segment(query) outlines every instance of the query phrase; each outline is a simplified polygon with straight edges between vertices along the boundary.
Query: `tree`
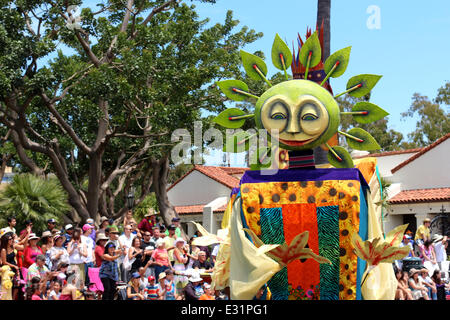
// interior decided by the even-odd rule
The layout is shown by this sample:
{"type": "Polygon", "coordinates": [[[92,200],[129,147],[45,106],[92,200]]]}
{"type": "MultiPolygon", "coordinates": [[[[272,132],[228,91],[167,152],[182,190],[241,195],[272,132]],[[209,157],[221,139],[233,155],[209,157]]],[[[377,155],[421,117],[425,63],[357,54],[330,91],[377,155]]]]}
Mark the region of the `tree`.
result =
{"type": "Polygon", "coordinates": [[[13,177],[13,181],[7,185],[5,189],[0,192],[0,208],[2,224],[6,224],[6,217],[11,216],[15,216],[18,224],[18,230],[23,227],[24,228],[23,222],[29,219],[33,221],[34,231],[42,231],[46,229],[48,219],[53,218],[58,221],[62,222],[63,216],[71,209],[67,201],[67,193],[64,191],[56,177],[44,178],[38,177],[29,173],[24,174],[18,174],[13,177]]]}
{"type": "Polygon", "coordinates": [[[213,111],[221,107],[224,101],[217,89],[208,84],[238,74],[239,48],[261,36],[247,27],[234,31],[239,22],[233,19],[231,11],[227,13],[224,23],[205,28],[207,21],[200,21],[194,9],[178,0],[134,1],[123,2],[114,0],[99,4],[98,12],[86,7],[82,11],[81,21],[74,20],[70,8],[78,1],[58,1],[40,0],[32,1],[0,2],[0,122],[11,131],[10,137],[22,165],[38,176],[53,171],[68,194],[68,200],[73,209],[70,220],[99,219],[100,214],[117,219],[125,213],[124,199],[130,188],[136,185],[136,206],[151,192],[155,193],[160,211],[167,224],[176,213],[168,201],[166,191],[169,167],[170,133],[177,128],[192,128],[192,123],[200,118],[202,109],[213,111]],[[56,46],[61,42],[72,49],[74,54],[67,56],[56,46]],[[51,53],[58,53],[47,66],[39,66],[42,59],[51,53]]]}
{"type": "Polygon", "coordinates": [[[448,82],[438,90],[438,94],[434,101],[430,101],[428,97],[415,93],[412,99],[412,104],[406,112],[402,113],[402,117],[404,121],[417,115],[418,115],[419,119],[416,124],[416,130],[408,134],[409,142],[409,147],[423,147],[428,145],[450,132],[450,113],[446,112],[440,105],[450,105],[450,83],[448,82]]]}

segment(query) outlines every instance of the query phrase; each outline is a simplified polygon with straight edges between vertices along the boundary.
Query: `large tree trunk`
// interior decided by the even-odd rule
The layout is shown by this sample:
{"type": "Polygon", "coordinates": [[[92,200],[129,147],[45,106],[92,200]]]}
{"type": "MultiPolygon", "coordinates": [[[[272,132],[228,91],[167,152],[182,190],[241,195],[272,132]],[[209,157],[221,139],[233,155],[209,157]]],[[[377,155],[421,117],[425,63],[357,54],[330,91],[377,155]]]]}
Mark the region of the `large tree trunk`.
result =
{"type": "MultiPolygon", "coordinates": [[[[318,0],[317,24],[320,29],[323,21],[324,31],[324,44],[322,50],[322,60],[324,63],[330,54],[330,20],[331,0],[318,0]]],[[[314,156],[316,164],[321,164],[328,163],[327,156],[327,151],[323,150],[320,146],[314,149],[314,156]]]]}
{"type": "MultiPolygon", "coordinates": [[[[152,160],[153,180],[153,188],[155,193],[161,216],[166,226],[169,226],[172,222],[172,218],[177,217],[178,219],[178,215],[174,208],[170,203],[168,199],[167,190],[167,181],[169,169],[169,159],[167,155],[158,160],[152,160]]],[[[183,229],[181,229],[183,238],[187,239],[187,236],[183,229]]]]}

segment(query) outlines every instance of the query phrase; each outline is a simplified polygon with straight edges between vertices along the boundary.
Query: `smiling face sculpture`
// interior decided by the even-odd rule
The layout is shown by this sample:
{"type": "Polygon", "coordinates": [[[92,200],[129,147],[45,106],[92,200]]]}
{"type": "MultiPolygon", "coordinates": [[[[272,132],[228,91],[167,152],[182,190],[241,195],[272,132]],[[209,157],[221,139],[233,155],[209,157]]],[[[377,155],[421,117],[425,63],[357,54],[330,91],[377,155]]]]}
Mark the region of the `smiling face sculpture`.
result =
{"type": "MultiPolygon", "coordinates": [[[[330,164],[338,168],[350,168],[354,166],[349,152],[342,147],[328,144],[329,140],[337,133],[345,136],[349,147],[358,150],[376,150],[381,148],[372,136],[361,128],[354,128],[346,132],[338,131],[341,115],[351,115],[357,123],[366,124],[384,118],[388,113],[374,104],[364,101],[356,103],[350,112],[341,112],[336,98],[346,93],[358,99],[368,94],[382,76],[367,74],[356,75],[348,80],[346,89],[343,93],[333,96],[328,81],[329,77],[336,78],[343,75],[348,65],[351,47],[344,48],[330,55],[326,61],[322,63],[321,43],[316,32],[308,37],[295,57],[277,34],[272,49],[272,61],[275,67],[283,71],[286,81],[274,85],[266,78],[267,66],[260,57],[241,50],[241,57],[247,76],[253,80],[263,80],[270,86],[260,97],[251,93],[246,83],[239,80],[226,80],[217,82],[218,87],[230,100],[241,101],[248,99],[257,99],[254,114],[247,114],[238,108],[229,108],[217,116],[214,121],[223,127],[234,129],[242,127],[247,119],[254,118],[258,129],[265,129],[272,144],[263,154],[273,153],[276,146],[288,150],[302,150],[313,149],[320,146],[328,150],[328,159],[330,164]],[[294,79],[286,72],[289,65],[293,68],[294,76],[301,75],[301,79],[294,79]]],[[[240,152],[236,146],[246,145],[248,151],[248,135],[237,133],[233,140],[234,146],[226,152],[240,152]]],[[[252,170],[259,170],[265,167],[259,162],[252,170]]]]}
{"type": "Polygon", "coordinates": [[[289,150],[296,150],[311,149],[328,141],[337,130],[340,121],[339,112],[339,107],[331,94],[325,89],[319,85],[313,82],[305,80],[291,80],[274,86],[265,92],[258,100],[255,107],[255,112],[256,124],[258,128],[267,130],[271,139],[278,140],[280,147],[289,150]]]}

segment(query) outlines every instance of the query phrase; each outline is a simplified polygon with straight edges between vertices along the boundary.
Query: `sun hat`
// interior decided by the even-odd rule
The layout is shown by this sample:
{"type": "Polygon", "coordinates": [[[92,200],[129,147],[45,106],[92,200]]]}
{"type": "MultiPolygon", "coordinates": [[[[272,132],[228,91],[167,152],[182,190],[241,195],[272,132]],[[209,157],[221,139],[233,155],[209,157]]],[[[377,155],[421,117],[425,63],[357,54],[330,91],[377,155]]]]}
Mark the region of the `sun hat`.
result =
{"type": "Polygon", "coordinates": [[[83,232],[87,231],[89,229],[93,229],[94,227],[92,225],[88,224],[84,224],[82,228],[83,232]]]}
{"type": "Polygon", "coordinates": [[[166,277],[166,273],[165,272],[161,272],[158,277],[158,280],[160,280],[166,277]]]}
{"type": "Polygon", "coordinates": [[[423,221],[424,223],[427,222],[431,222],[431,219],[429,218],[425,218],[423,221]]]}
{"type": "Polygon", "coordinates": [[[186,241],[182,238],[180,237],[176,239],[175,244],[179,242],[182,242],[184,246],[185,243],[186,245],[186,241]]]}
{"type": "Polygon", "coordinates": [[[444,238],[444,236],[443,235],[435,234],[434,236],[433,234],[432,242],[434,243],[442,241],[444,238]]]}
{"type": "Polygon", "coordinates": [[[62,238],[60,237],[64,238],[64,242],[67,238],[63,235],[64,234],[59,233],[55,234],[53,238],[55,242],[60,238],[62,238]]]}
{"type": "Polygon", "coordinates": [[[51,237],[52,235],[51,231],[47,231],[49,230],[45,231],[44,231],[41,236],[41,238],[47,237],[51,237]]]}
{"type": "Polygon", "coordinates": [[[422,272],[420,270],[413,268],[411,270],[410,268],[409,275],[411,278],[414,274],[422,272]]]}
{"type": "Polygon", "coordinates": [[[31,233],[28,239],[29,240],[40,239],[35,233],[31,233]]]}
{"type": "Polygon", "coordinates": [[[152,216],[157,214],[154,210],[153,208],[149,208],[147,212],[144,217],[147,217],[152,216]]]}
{"type": "Polygon", "coordinates": [[[103,233],[98,233],[96,237],[96,243],[97,243],[102,240],[109,240],[109,238],[103,233]]]}
{"type": "Polygon", "coordinates": [[[113,226],[108,226],[108,228],[106,229],[108,229],[110,233],[119,233],[119,230],[117,226],[115,225],[111,225],[113,226]]]}
{"type": "Polygon", "coordinates": [[[72,224],[68,224],[65,226],[65,230],[73,229],[73,225],[72,224]]]}
{"type": "Polygon", "coordinates": [[[101,223],[108,220],[108,218],[104,216],[103,215],[100,219],[100,223],[101,223]]]}
{"type": "Polygon", "coordinates": [[[200,282],[204,280],[201,278],[199,273],[194,273],[194,275],[193,273],[189,279],[190,282],[200,282]]]}
{"type": "Polygon", "coordinates": [[[158,247],[162,245],[162,244],[166,244],[165,243],[164,239],[160,238],[156,241],[156,246],[158,247]]]}

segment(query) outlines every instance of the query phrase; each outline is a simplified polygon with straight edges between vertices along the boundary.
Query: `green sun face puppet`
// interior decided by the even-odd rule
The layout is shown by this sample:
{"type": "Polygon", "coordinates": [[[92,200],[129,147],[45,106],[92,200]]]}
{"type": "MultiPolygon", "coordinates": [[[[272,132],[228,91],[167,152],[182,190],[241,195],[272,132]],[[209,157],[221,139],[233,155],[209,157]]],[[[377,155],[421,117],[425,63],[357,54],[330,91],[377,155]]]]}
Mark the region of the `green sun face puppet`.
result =
{"type": "MultiPolygon", "coordinates": [[[[340,117],[344,115],[352,116],[357,123],[369,123],[385,117],[388,113],[374,104],[367,102],[360,102],[354,105],[351,112],[341,112],[336,98],[344,94],[348,94],[354,97],[363,97],[369,93],[381,77],[376,75],[364,74],[352,77],[348,80],[346,89],[343,93],[333,96],[327,82],[330,77],[335,78],[343,75],[348,65],[351,47],[344,48],[334,53],[322,64],[321,58],[322,54],[320,41],[316,30],[302,45],[297,57],[296,63],[303,66],[305,80],[301,79],[292,79],[287,72],[287,67],[292,64],[293,56],[290,50],[281,38],[277,34],[274,41],[271,55],[274,66],[284,72],[286,81],[273,86],[267,78],[267,67],[263,59],[241,50],[241,57],[245,71],[251,79],[265,81],[269,88],[259,97],[249,92],[248,86],[244,82],[237,80],[218,81],[217,85],[228,98],[237,101],[242,101],[247,99],[256,100],[254,114],[245,114],[241,109],[233,108],[225,110],[213,120],[226,128],[235,129],[242,127],[246,120],[254,118],[257,129],[265,129],[268,133],[268,140],[272,142],[276,140],[281,148],[288,150],[301,150],[312,149],[318,146],[324,146],[329,149],[328,158],[331,165],[338,168],[349,168],[354,166],[350,154],[343,147],[337,146],[332,147],[327,143],[332,136],[338,133],[346,137],[348,146],[353,149],[362,150],[375,150],[381,148],[369,133],[360,128],[354,128],[347,132],[339,131],[340,117]],[[325,76],[321,82],[313,81],[315,75],[308,72],[321,63],[325,76]]],[[[236,144],[241,144],[250,137],[241,133],[234,140],[236,144]]]]}

